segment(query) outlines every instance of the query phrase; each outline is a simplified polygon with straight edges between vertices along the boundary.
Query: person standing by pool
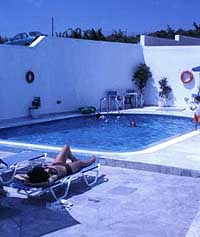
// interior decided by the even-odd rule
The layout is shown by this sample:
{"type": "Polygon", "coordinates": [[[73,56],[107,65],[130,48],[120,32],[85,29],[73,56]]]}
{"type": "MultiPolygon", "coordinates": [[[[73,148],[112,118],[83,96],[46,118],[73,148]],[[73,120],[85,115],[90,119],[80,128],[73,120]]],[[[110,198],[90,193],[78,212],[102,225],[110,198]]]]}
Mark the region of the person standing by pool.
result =
{"type": "Polygon", "coordinates": [[[200,96],[197,96],[195,99],[197,102],[196,108],[194,114],[195,129],[197,130],[198,129],[198,125],[200,122],[200,96]]]}

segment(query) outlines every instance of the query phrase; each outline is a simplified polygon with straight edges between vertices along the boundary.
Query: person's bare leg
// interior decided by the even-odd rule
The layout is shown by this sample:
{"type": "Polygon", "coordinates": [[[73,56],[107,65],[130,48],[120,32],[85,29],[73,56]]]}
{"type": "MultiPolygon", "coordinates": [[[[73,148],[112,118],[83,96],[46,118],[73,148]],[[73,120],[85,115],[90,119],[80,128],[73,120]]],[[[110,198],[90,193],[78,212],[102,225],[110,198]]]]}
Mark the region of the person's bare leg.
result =
{"type": "Polygon", "coordinates": [[[53,160],[52,164],[57,163],[66,163],[68,150],[68,146],[66,145],[65,144],[59,153],[56,157],[54,161],[53,160]]]}
{"type": "Polygon", "coordinates": [[[79,171],[83,168],[88,166],[92,164],[96,161],[96,157],[94,156],[93,155],[90,159],[81,161],[82,160],[78,160],[67,164],[71,167],[72,171],[72,173],[75,173],[79,171]]]}
{"type": "Polygon", "coordinates": [[[80,160],[78,159],[73,155],[69,146],[67,146],[66,153],[66,160],[68,158],[73,162],[80,160]]]}

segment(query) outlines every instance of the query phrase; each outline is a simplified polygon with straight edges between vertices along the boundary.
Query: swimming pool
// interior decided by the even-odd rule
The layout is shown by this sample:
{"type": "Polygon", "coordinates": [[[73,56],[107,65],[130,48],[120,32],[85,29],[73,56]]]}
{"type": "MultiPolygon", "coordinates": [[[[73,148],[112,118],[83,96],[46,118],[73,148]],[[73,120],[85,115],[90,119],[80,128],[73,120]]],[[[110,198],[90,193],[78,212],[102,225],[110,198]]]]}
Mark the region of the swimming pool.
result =
{"type": "Polygon", "coordinates": [[[120,116],[114,115],[109,115],[104,119],[97,120],[95,116],[88,116],[72,118],[23,126],[3,129],[0,130],[0,139],[5,139],[11,141],[23,142],[27,143],[48,145],[55,146],[61,146],[64,144],[68,144],[75,149],[83,149],[94,151],[104,151],[118,152],[137,151],[149,147],[176,136],[182,135],[195,129],[191,118],[173,116],[145,114],[133,114],[125,115],[121,114],[120,116]],[[136,121],[137,127],[130,127],[130,121],[136,121]]]}

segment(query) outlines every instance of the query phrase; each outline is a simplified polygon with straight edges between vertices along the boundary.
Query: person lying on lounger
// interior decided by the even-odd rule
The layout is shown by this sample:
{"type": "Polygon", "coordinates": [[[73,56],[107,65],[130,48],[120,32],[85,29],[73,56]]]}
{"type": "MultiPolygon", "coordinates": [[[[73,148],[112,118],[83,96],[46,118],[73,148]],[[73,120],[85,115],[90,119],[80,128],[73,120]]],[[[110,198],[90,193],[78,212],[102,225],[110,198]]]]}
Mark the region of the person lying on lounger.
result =
{"type": "Polygon", "coordinates": [[[60,152],[56,157],[52,163],[51,165],[47,165],[43,167],[41,166],[36,166],[30,171],[26,174],[18,174],[14,177],[19,180],[24,181],[30,184],[35,184],[37,183],[41,185],[50,184],[54,183],[57,180],[61,178],[75,173],[80,171],[81,169],[90,165],[94,163],[97,157],[93,156],[87,160],[82,161],[73,156],[69,146],[65,145],[64,146],[60,152]],[[68,158],[71,162],[67,162],[68,158]]]}

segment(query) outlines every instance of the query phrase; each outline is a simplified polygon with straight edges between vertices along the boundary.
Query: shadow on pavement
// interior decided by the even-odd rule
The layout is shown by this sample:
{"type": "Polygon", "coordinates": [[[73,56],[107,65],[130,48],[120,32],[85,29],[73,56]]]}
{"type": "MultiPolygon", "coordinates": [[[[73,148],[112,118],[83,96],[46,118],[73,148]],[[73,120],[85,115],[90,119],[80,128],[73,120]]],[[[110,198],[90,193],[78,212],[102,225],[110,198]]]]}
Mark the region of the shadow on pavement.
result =
{"type": "MultiPolygon", "coordinates": [[[[79,195],[86,192],[91,189],[95,188],[95,186],[99,185],[105,182],[108,182],[108,179],[104,177],[107,175],[102,174],[102,175],[98,177],[97,181],[92,187],[88,187],[85,183],[83,179],[75,180],[71,186],[70,190],[69,191],[68,197],[70,197],[74,196],[79,195]]],[[[92,177],[88,177],[89,179],[91,178],[92,180],[92,177]]]]}
{"type": "Polygon", "coordinates": [[[59,210],[53,210],[46,208],[46,201],[38,199],[34,200],[27,199],[13,198],[7,197],[6,200],[7,206],[0,206],[0,236],[5,237],[17,236],[24,237],[28,236],[31,237],[39,236],[53,232],[65,228],[75,225],[80,223],[73,218],[66,209],[58,211],[59,210]]]}
{"type": "MultiPolygon", "coordinates": [[[[96,188],[94,187],[108,181],[108,179],[104,177],[107,175],[101,174],[103,175],[99,176],[96,183],[90,187],[86,185],[85,180],[84,182],[83,178],[82,178],[72,181],[67,197],[64,199],[68,199],[74,196],[82,194],[86,192],[91,189],[96,188]]],[[[57,196],[57,197],[61,197],[65,191],[66,187],[64,184],[62,187],[59,187],[54,190],[57,196]]],[[[49,193],[46,193],[42,195],[43,199],[50,203],[55,202],[55,200],[52,195],[49,195],[49,193]]],[[[88,176],[88,178],[90,181],[91,182],[94,177],[90,176],[88,176]]]]}

